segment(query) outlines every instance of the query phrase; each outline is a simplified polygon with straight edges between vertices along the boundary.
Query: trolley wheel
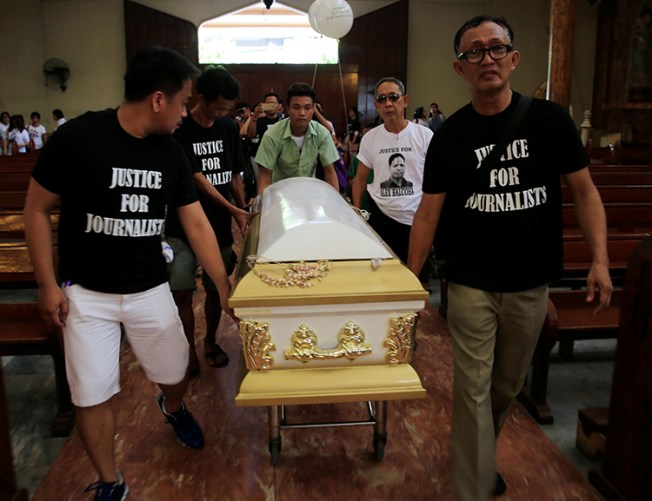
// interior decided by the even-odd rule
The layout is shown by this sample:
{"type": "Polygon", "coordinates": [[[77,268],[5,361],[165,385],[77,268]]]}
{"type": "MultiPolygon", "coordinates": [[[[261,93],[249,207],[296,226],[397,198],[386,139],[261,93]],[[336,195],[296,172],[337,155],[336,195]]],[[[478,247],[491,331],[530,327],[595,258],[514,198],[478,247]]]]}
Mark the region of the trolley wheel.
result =
{"type": "Polygon", "coordinates": [[[271,459],[271,466],[277,466],[280,457],[281,447],[281,437],[276,438],[270,439],[268,448],[270,453],[271,459]]]}
{"type": "Polygon", "coordinates": [[[384,450],[387,439],[386,433],[381,434],[377,433],[374,433],[374,457],[376,461],[381,461],[384,456],[384,450]]]}

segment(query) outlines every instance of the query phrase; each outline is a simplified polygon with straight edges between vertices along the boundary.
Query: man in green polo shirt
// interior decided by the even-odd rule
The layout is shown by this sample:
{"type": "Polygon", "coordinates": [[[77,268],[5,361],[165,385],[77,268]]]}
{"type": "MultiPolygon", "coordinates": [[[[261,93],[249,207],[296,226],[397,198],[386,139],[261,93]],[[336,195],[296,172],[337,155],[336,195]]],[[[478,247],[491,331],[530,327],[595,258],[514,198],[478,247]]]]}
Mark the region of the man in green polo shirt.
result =
{"type": "Polygon", "coordinates": [[[311,86],[305,83],[294,83],[289,88],[287,94],[287,108],[289,117],[269,127],[262,139],[255,160],[260,165],[258,180],[258,195],[271,183],[292,177],[315,177],[318,160],[320,160],[324,170],[324,180],[339,190],[337,175],[333,163],[339,159],[339,155],[330,133],[325,127],[313,120],[315,93],[311,86]]]}

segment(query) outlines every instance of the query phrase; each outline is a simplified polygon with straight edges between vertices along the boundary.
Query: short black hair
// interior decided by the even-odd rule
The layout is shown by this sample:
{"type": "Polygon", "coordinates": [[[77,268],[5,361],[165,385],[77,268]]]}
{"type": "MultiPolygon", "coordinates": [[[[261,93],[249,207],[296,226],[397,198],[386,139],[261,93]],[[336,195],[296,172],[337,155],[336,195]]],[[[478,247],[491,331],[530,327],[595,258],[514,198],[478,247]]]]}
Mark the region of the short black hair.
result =
{"type": "Polygon", "coordinates": [[[272,96],[276,98],[277,102],[281,103],[280,102],[280,98],[278,94],[274,92],[267,92],[263,97],[263,103],[267,97],[271,97],[272,96]]]}
{"type": "Polygon", "coordinates": [[[58,109],[53,109],[52,114],[54,118],[58,120],[59,119],[64,118],[64,114],[61,109],[60,109],[56,108],[58,109]]]}
{"type": "Polygon", "coordinates": [[[238,102],[235,106],[236,111],[245,110],[246,108],[250,108],[250,105],[246,102],[238,102]]]}
{"type": "Polygon", "coordinates": [[[30,118],[36,118],[40,119],[41,117],[40,113],[36,111],[35,111],[31,113],[30,118]]]}
{"type": "Polygon", "coordinates": [[[492,22],[504,28],[508,32],[509,44],[513,44],[514,38],[514,34],[512,28],[504,17],[496,17],[484,15],[479,15],[465,22],[459,29],[455,35],[454,40],[454,51],[456,55],[458,54],[461,41],[461,39],[468,30],[476,27],[485,22],[492,22]]]}
{"type": "Polygon", "coordinates": [[[399,153],[395,153],[390,156],[388,161],[388,165],[391,166],[393,162],[396,158],[401,158],[404,162],[405,160],[405,158],[403,154],[399,153]]]}
{"type": "Polygon", "coordinates": [[[198,94],[203,95],[207,102],[212,102],[221,97],[228,100],[234,100],[240,97],[240,85],[234,77],[223,67],[208,67],[202,73],[197,80],[196,85],[196,90],[198,94]]]}
{"type": "Polygon", "coordinates": [[[287,99],[288,107],[291,103],[291,99],[294,97],[310,97],[314,103],[316,100],[316,95],[312,87],[308,84],[304,82],[296,82],[291,84],[287,92],[287,99]]]}
{"type": "Polygon", "coordinates": [[[141,101],[154,92],[161,91],[168,97],[174,96],[182,87],[185,81],[192,79],[199,71],[194,65],[183,56],[174,50],[162,47],[152,46],[142,50],[134,56],[128,64],[124,79],[125,85],[124,99],[129,102],[136,102],[141,101]]]}

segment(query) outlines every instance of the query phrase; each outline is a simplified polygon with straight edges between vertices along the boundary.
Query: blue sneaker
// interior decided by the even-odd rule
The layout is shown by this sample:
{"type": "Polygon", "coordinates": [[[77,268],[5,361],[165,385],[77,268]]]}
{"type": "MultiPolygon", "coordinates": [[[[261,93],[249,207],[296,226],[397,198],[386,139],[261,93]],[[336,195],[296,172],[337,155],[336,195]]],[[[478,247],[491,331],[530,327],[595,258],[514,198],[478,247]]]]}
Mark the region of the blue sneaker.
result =
{"type": "Polygon", "coordinates": [[[95,498],[94,496],[95,501],[124,501],[127,497],[128,491],[128,487],[124,480],[120,472],[117,472],[118,481],[112,483],[99,481],[95,482],[87,487],[84,492],[96,491],[95,498]]]}
{"type": "Polygon", "coordinates": [[[204,435],[199,425],[185,406],[183,402],[181,404],[181,409],[173,413],[167,412],[164,405],[165,398],[162,393],[157,400],[158,406],[166,419],[166,423],[171,424],[173,428],[178,440],[183,446],[195,449],[201,449],[204,445],[204,435]]]}

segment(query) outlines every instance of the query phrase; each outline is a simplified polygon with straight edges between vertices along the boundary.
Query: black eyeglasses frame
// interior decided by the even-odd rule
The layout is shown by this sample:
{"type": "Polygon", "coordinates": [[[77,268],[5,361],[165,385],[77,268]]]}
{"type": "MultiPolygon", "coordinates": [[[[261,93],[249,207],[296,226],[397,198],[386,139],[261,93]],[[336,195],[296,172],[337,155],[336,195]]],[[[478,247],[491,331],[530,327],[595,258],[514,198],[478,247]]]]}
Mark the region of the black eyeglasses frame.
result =
{"type": "Polygon", "coordinates": [[[497,44],[487,48],[474,48],[464,52],[460,52],[457,56],[458,60],[466,60],[470,64],[478,64],[484,60],[486,54],[489,54],[489,56],[492,60],[497,61],[504,59],[508,56],[509,53],[513,51],[513,47],[512,44],[497,44]],[[469,61],[468,57],[469,53],[477,54],[481,52],[481,57],[476,61],[469,61]],[[497,50],[502,50],[506,49],[504,56],[496,58],[492,51],[497,50]]]}

